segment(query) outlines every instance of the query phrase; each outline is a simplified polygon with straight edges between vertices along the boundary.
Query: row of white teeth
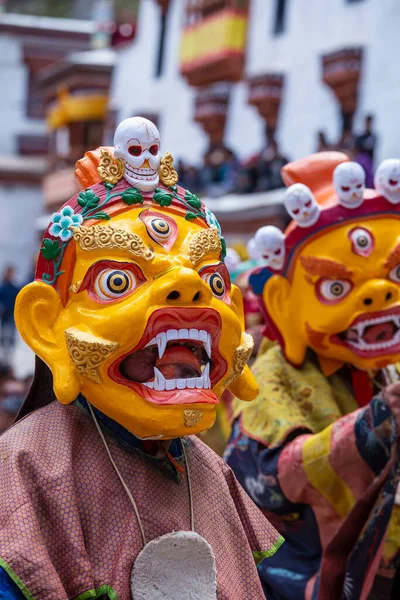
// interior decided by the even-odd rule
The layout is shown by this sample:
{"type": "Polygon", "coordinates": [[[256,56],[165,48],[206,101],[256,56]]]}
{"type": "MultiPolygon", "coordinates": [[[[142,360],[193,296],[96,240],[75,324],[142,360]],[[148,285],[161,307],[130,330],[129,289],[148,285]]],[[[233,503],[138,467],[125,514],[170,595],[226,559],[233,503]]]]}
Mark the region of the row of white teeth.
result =
{"type": "Polygon", "coordinates": [[[171,329],[165,332],[157,334],[147,345],[146,347],[157,345],[159,358],[162,358],[168,343],[172,341],[186,342],[191,340],[199,342],[203,342],[202,343],[210,360],[211,359],[212,351],[212,339],[210,333],[204,330],[190,329],[179,329],[181,330],[171,329]]]}
{"type": "Polygon", "coordinates": [[[364,333],[366,328],[372,325],[389,322],[393,322],[397,328],[400,328],[400,315],[392,315],[389,320],[388,317],[379,317],[372,319],[363,321],[352,327],[351,329],[355,329],[357,331],[359,338],[363,338],[364,333]]]}
{"type": "Polygon", "coordinates": [[[207,363],[203,372],[202,376],[194,378],[182,379],[165,379],[162,373],[155,366],[154,371],[155,378],[153,382],[142,383],[143,385],[156,391],[160,391],[180,389],[180,390],[187,389],[211,389],[210,372],[210,363],[207,363]]]}
{"type": "Polygon", "coordinates": [[[151,169],[144,168],[142,169],[135,169],[131,168],[128,164],[125,163],[125,171],[126,169],[128,175],[133,176],[133,175],[139,178],[142,178],[148,180],[154,179],[158,172],[151,169]]]}
{"type": "Polygon", "coordinates": [[[399,344],[400,342],[400,331],[398,331],[391,340],[385,342],[375,343],[368,343],[361,339],[357,342],[348,340],[348,343],[360,350],[366,350],[371,351],[388,349],[399,344]]]}

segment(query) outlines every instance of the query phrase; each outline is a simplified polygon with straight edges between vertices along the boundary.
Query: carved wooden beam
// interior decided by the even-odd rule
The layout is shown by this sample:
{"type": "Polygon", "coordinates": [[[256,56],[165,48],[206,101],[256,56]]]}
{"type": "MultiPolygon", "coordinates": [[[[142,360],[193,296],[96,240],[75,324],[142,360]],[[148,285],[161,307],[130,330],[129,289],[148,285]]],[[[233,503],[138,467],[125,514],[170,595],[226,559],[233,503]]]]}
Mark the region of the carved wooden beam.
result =
{"type": "Polygon", "coordinates": [[[281,102],[284,86],[284,75],[276,73],[267,73],[262,75],[256,76],[249,78],[249,88],[248,103],[256,107],[260,115],[266,123],[268,132],[272,136],[277,126],[281,102]]]}
{"type": "Polygon", "coordinates": [[[323,78],[324,83],[330,87],[335,95],[341,107],[342,113],[346,115],[353,115],[357,107],[359,81],[362,73],[363,53],[363,48],[359,47],[343,48],[339,51],[322,56],[323,78]]]}
{"type": "Polygon", "coordinates": [[[194,118],[202,127],[209,137],[211,144],[215,144],[222,143],[224,137],[225,127],[230,95],[230,86],[227,84],[219,84],[203,89],[198,92],[195,102],[195,111],[194,118]]]}

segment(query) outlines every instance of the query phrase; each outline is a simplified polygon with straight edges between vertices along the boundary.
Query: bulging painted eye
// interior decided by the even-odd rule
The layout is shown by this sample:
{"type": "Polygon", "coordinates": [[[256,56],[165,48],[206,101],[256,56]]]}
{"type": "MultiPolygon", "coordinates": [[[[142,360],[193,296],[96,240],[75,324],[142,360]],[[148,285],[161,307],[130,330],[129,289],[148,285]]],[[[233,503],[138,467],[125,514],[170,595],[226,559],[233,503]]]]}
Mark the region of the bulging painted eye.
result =
{"type": "Polygon", "coordinates": [[[372,251],[374,247],[374,240],[372,235],[367,229],[361,228],[355,228],[349,232],[349,238],[352,244],[353,250],[355,253],[364,256],[368,256],[372,251]]]}
{"type": "Polygon", "coordinates": [[[155,218],[148,221],[152,231],[160,240],[168,238],[171,232],[171,228],[168,222],[160,218],[155,218]]]}
{"type": "Polygon", "coordinates": [[[210,287],[213,294],[218,298],[222,298],[225,294],[226,289],[224,280],[222,276],[218,273],[209,273],[202,276],[203,280],[207,282],[210,287]]]}
{"type": "Polygon", "coordinates": [[[343,280],[336,280],[324,279],[319,282],[318,287],[319,294],[322,300],[329,302],[334,302],[342,300],[352,289],[352,285],[349,281],[343,280]]]}
{"type": "Polygon", "coordinates": [[[138,283],[138,280],[134,274],[130,271],[119,270],[107,268],[101,271],[97,276],[94,283],[94,289],[99,298],[105,300],[109,300],[116,299],[125,295],[137,287],[138,283]]]}
{"type": "Polygon", "coordinates": [[[392,269],[389,274],[389,279],[397,283],[400,283],[400,265],[398,265],[392,269]]]}

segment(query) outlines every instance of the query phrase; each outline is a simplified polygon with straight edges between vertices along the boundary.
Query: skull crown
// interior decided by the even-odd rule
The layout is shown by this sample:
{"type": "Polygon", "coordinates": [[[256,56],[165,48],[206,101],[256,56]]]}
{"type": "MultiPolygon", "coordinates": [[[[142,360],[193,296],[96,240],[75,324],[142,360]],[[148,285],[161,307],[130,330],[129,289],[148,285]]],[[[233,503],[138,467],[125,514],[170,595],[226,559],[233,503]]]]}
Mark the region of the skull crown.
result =
{"type": "Polygon", "coordinates": [[[390,202],[397,205],[400,201],[400,159],[385,159],[379,166],[376,172],[375,179],[375,186],[376,190],[390,202]]]}
{"type": "Polygon", "coordinates": [[[154,190],[159,183],[159,175],[158,171],[161,159],[160,148],[160,135],[156,126],[150,121],[142,117],[133,117],[124,120],[120,123],[115,132],[114,139],[114,156],[123,160],[125,169],[124,177],[129,184],[144,192],[150,192],[154,190]]]}
{"type": "Polygon", "coordinates": [[[285,236],[281,230],[274,226],[264,226],[257,231],[253,239],[254,241],[254,247],[259,255],[265,260],[265,266],[269,267],[275,270],[280,270],[283,268],[285,259],[285,236]]]}
{"type": "Polygon", "coordinates": [[[358,208],[364,202],[365,179],[366,180],[365,172],[361,165],[355,162],[345,162],[338,165],[334,171],[333,178],[334,187],[338,197],[339,203],[346,208],[358,208]]]}
{"type": "Polygon", "coordinates": [[[297,183],[290,186],[286,191],[284,201],[286,209],[289,214],[296,222],[301,227],[311,227],[318,221],[320,214],[320,209],[310,189],[305,184],[297,183]]]}

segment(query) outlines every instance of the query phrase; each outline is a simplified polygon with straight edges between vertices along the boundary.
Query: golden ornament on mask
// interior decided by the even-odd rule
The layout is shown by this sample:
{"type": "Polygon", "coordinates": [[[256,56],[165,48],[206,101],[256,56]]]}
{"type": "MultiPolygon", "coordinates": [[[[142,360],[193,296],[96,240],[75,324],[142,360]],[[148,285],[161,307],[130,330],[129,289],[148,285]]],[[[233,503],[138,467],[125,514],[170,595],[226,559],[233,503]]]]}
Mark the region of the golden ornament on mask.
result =
{"type": "Polygon", "coordinates": [[[179,178],[177,173],[173,167],[173,158],[171,153],[167,152],[163,158],[161,159],[158,171],[160,180],[165,186],[170,187],[177,184],[179,178]]]}
{"type": "Polygon", "coordinates": [[[111,225],[107,226],[101,226],[97,225],[92,227],[79,227],[74,229],[74,238],[82,250],[89,251],[94,251],[100,249],[111,249],[126,250],[135,257],[140,257],[148,261],[154,259],[154,251],[147,247],[140,236],[115,227],[111,225]]]}
{"type": "Polygon", "coordinates": [[[100,162],[97,170],[103,182],[112,184],[113,185],[117,184],[123,178],[124,174],[124,165],[123,161],[119,158],[115,160],[109,151],[102,149],[101,154],[100,162]]]}
{"type": "Polygon", "coordinates": [[[112,355],[118,348],[118,343],[105,340],[86,332],[84,332],[75,327],[71,327],[65,331],[65,339],[69,355],[74,365],[80,374],[95,383],[101,383],[101,381],[98,369],[104,361],[112,355]]]}
{"type": "Polygon", "coordinates": [[[225,387],[230,385],[239,378],[242,373],[244,368],[249,360],[253,352],[254,346],[254,341],[251,335],[245,332],[242,335],[242,342],[240,346],[235,349],[234,354],[232,365],[231,369],[227,378],[224,383],[225,387]]]}
{"type": "Polygon", "coordinates": [[[214,252],[218,254],[222,253],[222,246],[217,228],[213,227],[209,229],[203,230],[193,235],[189,244],[189,254],[192,264],[194,265],[201,261],[204,256],[214,252]]]}
{"type": "Polygon", "coordinates": [[[200,410],[196,410],[190,409],[192,410],[185,410],[184,413],[184,425],[189,428],[195,426],[201,420],[202,416],[202,412],[200,410]]]}
{"type": "Polygon", "coordinates": [[[80,287],[82,283],[81,279],[74,284],[71,284],[70,288],[69,289],[71,293],[78,293],[80,287]]]}

